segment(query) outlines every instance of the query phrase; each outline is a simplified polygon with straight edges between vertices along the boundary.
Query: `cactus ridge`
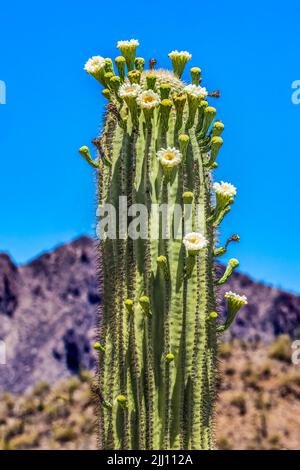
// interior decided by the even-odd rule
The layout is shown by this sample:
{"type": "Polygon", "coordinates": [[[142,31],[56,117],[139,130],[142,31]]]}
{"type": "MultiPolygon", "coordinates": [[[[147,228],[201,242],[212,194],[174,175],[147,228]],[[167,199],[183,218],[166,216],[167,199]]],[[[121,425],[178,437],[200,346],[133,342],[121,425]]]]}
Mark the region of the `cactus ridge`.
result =
{"type": "Polygon", "coordinates": [[[201,85],[201,71],[197,66],[191,69],[191,84],[187,85],[181,79],[184,68],[191,55],[185,51],[169,53],[174,71],[155,69],[153,59],[150,70],[144,70],[145,60],[136,56],[137,40],[118,42],[121,55],[115,59],[116,75],[112,60],[94,57],[87,62],[85,70],[105,87],[104,96],[108,99],[102,135],[93,141],[97,149],[97,159],[93,160],[87,146],[80,149],[81,156],[98,171],[99,280],[102,300],[97,342],[94,347],[99,358],[97,378],[100,392],[98,437],[100,449],[210,449],[214,447],[213,430],[214,404],[216,396],[217,354],[217,336],[229,328],[238,311],[247,302],[244,297],[230,292],[226,294],[228,314],[223,325],[218,317],[216,297],[218,286],[226,282],[239,263],[232,258],[220,279],[215,279],[214,260],[226,252],[230,241],[239,241],[236,234],[222,247],[217,247],[216,230],[231,207],[236,191],[233,185],[221,182],[213,184],[213,173],[221,146],[224,125],[215,119],[216,109],[208,104],[206,97],[218,97],[219,93],[209,93],[201,85]],[[105,234],[101,231],[104,221],[102,208],[112,205],[117,216],[115,226],[105,234]],[[164,223],[164,208],[180,207],[182,217],[178,223],[173,213],[169,224],[164,223]],[[146,225],[138,224],[137,212],[146,208],[146,225]],[[159,204],[160,210],[153,216],[152,207],[159,204]],[[140,236],[132,237],[130,231],[134,227],[140,236]]]}

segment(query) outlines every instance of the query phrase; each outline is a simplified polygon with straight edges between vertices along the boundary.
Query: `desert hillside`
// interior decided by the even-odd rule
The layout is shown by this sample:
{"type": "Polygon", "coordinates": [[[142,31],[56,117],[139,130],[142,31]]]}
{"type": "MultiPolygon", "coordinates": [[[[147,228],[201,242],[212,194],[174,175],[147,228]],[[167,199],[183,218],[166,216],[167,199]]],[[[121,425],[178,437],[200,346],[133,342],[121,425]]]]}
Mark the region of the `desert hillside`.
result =
{"type": "MultiPolygon", "coordinates": [[[[262,345],[248,346],[242,341],[222,344],[219,351],[221,376],[219,387],[219,400],[217,408],[216,433],[216,440],[218,449],[300,449],[300,368],[290,364],[290,339],[284,335],[268,346],[262,345]]],[[[16,394],[5,393],[0,396],[0,449],[92,449],[96,448],[95,427],[95,417],[91,392],[92,374],[82,371],[80,375],[61,381],[52,388],[45,382],[38,382],[30,393],[16,394]]]]}
{"type": "MultiPolygon", "coordinates": [[[[0,381],[0,392],[23,392],[39,381],[45,380],[51,384],[77,373],[80,369],[91,370],[94,365],[94,356],[91,347],[94,339],[97,308],[100,301],[96,276],[96,245],[89,237],[83,237],[73,242],[59,247],[51,252],[44,254],[27,264],[17,268],[7,254],[0,254],[0,340],[5,340],[7,352],[7,365],[1,366],[0,381]]],[[[244,275],[237,273],[220,291],[220,299],[225,290],[232,290],[246,294],[250,303],[241,311],[231,331],[231,336],[224,339],[243,339],[255,343],[259,340],[265,343],[273,341],[277,335],[286,333],[295,338],[300,321],[300,297],[254,281],[244,275]]]]}

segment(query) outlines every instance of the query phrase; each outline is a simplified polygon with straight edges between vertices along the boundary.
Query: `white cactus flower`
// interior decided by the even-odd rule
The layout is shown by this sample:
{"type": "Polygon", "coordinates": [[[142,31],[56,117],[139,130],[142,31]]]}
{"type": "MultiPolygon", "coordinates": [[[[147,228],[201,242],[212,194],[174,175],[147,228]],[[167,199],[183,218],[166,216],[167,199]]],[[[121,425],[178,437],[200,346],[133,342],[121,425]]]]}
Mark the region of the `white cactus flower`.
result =
{"type": "Polygon", "coordinates": [[[158,159],[163,167],[167,169],[171,169],[177,166],[181,163],[182,157],[182,156],[179,150],[175,148],[168,147],[167,149],[161,148],[156,154],[158,159]]]}
{"type": "Polygon", "coordinates": [[[137,98],[137,102],[140,106],[141,108],[148,109],[152,109],[157,106],[160,102],[160,99],[158,95],[152,90],[146,90],[139,94],[137,98]]]}
{"type": "Polygon", "coordinates": [[[104,58],[100,56],[93,56],[87,61],[84,67],[84,70],[88,73],[93,75],[100,71],[104,66],[105,64],[105,58],[104,58]]]}
{"type": "Polygon", "coordinates": [[[229,291],[225,293],[224,297],[229,300],[237,303],[241,305],[245,305],[248,303],[247,298],[245,295],[240,295],[231,291],[229,291]]]}
{"type": "Polygon", "coordinates": [[[192,56],[189,52],[185,51],[181,51],[175,50],[168,54],[168,57],[172,59],[182,59],[189,60],[193,57],[192,56]]]}
{"type": "Polygon", "coordinates": [[[205,98],[208,94],[207,89],[204,87],[199,86],[191,84],[184,87],[184,90],[187,94],[188,95],[194,98],[205,98]]]}
{"type": "Polygon", "coordinates": [[[132,39],[128,40],[121,40],[117,42],[117,48],[122,49],[124,47],[135,47],[139,46],[139,41],[135,39],[132,39]]]}
{"type": "Polygon", "coordinates": [[[221,181],[220,183],[217,182],[213,184],[213,188],[216,194],[221,196],[225,196],[227,198],[231,198],[235,196],[236,196],[237,191],[235,186],[234,186],[230,183],[221,181]]]}
{"type": "Polygon", "coordinates": [[[139,94],[141,92],[142,88],[140,85],[136,84],[124,83],[119,89],[119,96],[123,98],[136,98],[139,94]]]}
{"type": "Polygon", "coordinates": [[[196,232],[193,232],[186,234],[183,240],[183,242],[188,253],[189,253],[193,254],[198,252],[205,248],[207,246],[208,242],[204,236],[200,233],[196,232]]]}

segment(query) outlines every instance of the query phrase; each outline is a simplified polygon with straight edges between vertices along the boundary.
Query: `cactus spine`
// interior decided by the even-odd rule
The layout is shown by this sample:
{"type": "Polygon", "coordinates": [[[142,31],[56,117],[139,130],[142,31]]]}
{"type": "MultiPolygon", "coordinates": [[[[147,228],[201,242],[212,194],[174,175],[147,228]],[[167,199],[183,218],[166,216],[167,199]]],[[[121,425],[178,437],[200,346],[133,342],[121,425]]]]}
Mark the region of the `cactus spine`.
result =
{"type": "Polygon", "coordinates": [[[222,247],[216,248],[216,230],[230,208],[237,190],[228,183],[212,183],[212,170],[217,167],[216,160],[223,142],[221,136],[224,126],[220,121],[214,121],[216,109],[208,104],[206,96],[218,96],[218,92],[209,94],[201,85],[201,71],[197,66],[191,69],[191,85],[185,85],[181,79],[186,63],[191,57],[190,53],[174,51],[168,55],[172,59],[173,71],[154,70],[154,59],[150,63],[150,71],[144,71],[145,59],[136,56],[137,40],[118,42],[122,55],[115,59],[116,76],[112,60],[95,56],[87,62],[85,69],[104,86],[103,95],[109,100],[102,136],[94,140],[99,158],[93,160],[87,147],[82,147],[79,152],[98,172],[98,213],[103,224],[103,208],[110,204],[116,211],[116,225],[105,235],[101,234],[99,242],[101,304],[99,339],[95,346],[99,359],[99,441],[101,449],[213,449],[213,420],[215,393],[217,336],[229,327],[238,311],[247,302],[245,297],[231,292],[227,293],[228,314],[223,325],[219,320],[217,312],[216,293],[217,285],[225,283],[238,264],[237,260],[232,259],[219,282],[214,274],[214,259],[226,252],[228,243],[239,238],[235,235],[222,247]],[[156,203],[165,207],[179,206],[183,214],[180,221],[181,237],[173,235],[174,218],[169,227],[162,219],[163,209],[153,216],[151,209],[156,203]],[[146,207],[146,223],[137,228],[137,211],[131,209],[135,203],[141,212],[146,207]],[[139,230],[139,237],[131,236],[131,228],[139,230]],[[152,233],[157,229],[159,233],[156,238],[152,233]],[[191,228],[186,230],[188,220],[191,228]]]}

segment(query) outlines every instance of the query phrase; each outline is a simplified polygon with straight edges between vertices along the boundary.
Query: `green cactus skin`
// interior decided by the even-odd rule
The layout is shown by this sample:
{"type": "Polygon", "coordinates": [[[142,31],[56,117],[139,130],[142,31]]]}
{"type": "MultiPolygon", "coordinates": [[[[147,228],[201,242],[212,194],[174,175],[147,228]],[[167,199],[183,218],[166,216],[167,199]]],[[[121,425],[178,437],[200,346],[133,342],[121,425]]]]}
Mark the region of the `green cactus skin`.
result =
{"type": "MultiPolygon", "coordinates": [[[[151,89],[161,97],[160,103],[149,111],[140,108],[135,99],[122,95],[120,83],[130,83],[126,77],[125,60],[117,58],[116,63],[120,79],[115,78],[111,61],[99,58],[103,70],[85,69],[96,78],[104,77],[105,96],[109,99],[102,136],[94,141],[98,149],[98,160],[93,161],[87,148],[81,147],[81,155],[93,166],[98,168],[98,203],[100,207],[108,203],[124,214],[119,205],[119,196],[127,196],[128,209],[133,203],[143,204],[149,209],[153,203],[191,204],[193,231],[203,234],[208,244],[198,253],[189,254],[180,238],[151,239],[150,215],[147,237],[134,240],[130,238],[103,239],[99,241],[101,304],[99,336],[95,349],[99,355],[98,382],[103,398],[99,406],[99,444],[101,449],[210,449],[214,448],[213,425],[217,368],[216,363],[218,331],[226,330],[220,323],[217,312],[216,289],[218,284],[214,271],[214,258],[225,253],[227,248],[216,248],[216,229],[230,208],[232,198],[222,198],[215,204],[212,195],[212,173],[222,141],[220,135],[224,126],[218,121],[212,122],[217,111],[204,100],[208,93],[198,98],[189,93],[180,77],[187,59],[183,56],[172,57],[174,72],[163,70],[145,70],[143,58],[134,59],[136,44],[131,48],[129,40],[124,50],[118,46],[126,60],[132,85],[139,83],[143,90],[151,89]],[[181,150],[182,163],[167,176],[157,157],[158,150],[169,147],[181,150]],[[133,74],[134,66],[138,72],[133,74]]],[[[193,87],[199,87],[201,69],[193,68],[191,72],[193,87]]],[[[161,229],[161,216],[153,222],[161,229]]],[[[220,283],[229,277],[228,269],[220,283]]],[[[134,218],[127,216],[126,225],[134,218]]]]}

